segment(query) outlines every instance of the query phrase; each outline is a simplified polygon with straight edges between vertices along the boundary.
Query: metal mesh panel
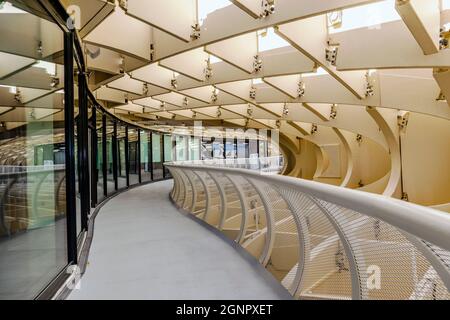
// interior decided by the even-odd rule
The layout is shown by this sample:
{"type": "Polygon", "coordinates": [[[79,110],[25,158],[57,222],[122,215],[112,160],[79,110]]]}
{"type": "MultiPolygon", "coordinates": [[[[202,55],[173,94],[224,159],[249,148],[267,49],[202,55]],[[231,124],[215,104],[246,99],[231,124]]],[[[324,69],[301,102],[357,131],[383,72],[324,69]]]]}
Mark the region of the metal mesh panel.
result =
{"type": "MultiPolygon", "coordinates": [[[[300,188],[296,189],[296,183],[286,183],[281,179],[273,179],[269,176],[259,176],[241,171],[237,174],[231,169],[196,168],[190,169],[181,167],[171,168],[176,181],[171,195],[180,206],[197,214],[201,211],[207,222],[219,228],[230,238],[240,242],[243,247],[263,264],[296,298],[307,299],[450,299],[450,295],[447,288],[450,284],[450,252],[445,250],[410,233],[410,229],[402,230],[376,217],[381,217],[376,213],[366,214],[331,203],[329,197],[317,198],[314,188],[311,194],[305,192],[310,186],[299,182],[300,188]]],[[[439,236],[437,242],[447,248],[439,236]]],[[[396,201],[395,208],[403,205],[396,201]]],[[[446,215],[439,218],[446,220],[446,215]]]]}
{"type": "Polygon", "coordinates": [[[290,189],[280,188],[280,192],[288,202],[297,219],[300,228],[302,228],[302,234],[304,243],[303,248],[303,269],[299,286],[295,296],[300,298],[350,299],[352,295],[351,277],[348,259],[342,243],[341,239],[330,221],[324,213],[308,196],[290,189]]]}
{"type": "Polygon", "coordinates": [[[219,191],[215,182],[210,176],[207,172],[195,171],[196,174],[202,182],[204,186],[206,194],[205,193],[205,198],[200,201],[203,202],[199,205],[203,208],[203,216],[199,215],[201,218],[211,225],[216,227],[220,224],[221,201],[219,194],[219,191]]]}
{"type": "Polygon", "coordinates": [[[242,205],[237,190],[232,182],[229,177],[223,174],[215,174],[214,176],[217,182],[220,184],[224,191],[225,195],[225,206],[224,210],[223,215],[220,222],[219,227],[224,233],[227,236],[231,239],[236,240],[239,234],[240,228],[242,221],[242,205]]]}
{"type": "Polygon", "coordinates": [[[357,266],[361,294],[363,299],[448,299],[447,291],[434,269],[427,260],[405,236],[396,228],[384,222],[342,207],[319,200],[320,204],[334,217],[345,235],[351,247],[357,266]]]}

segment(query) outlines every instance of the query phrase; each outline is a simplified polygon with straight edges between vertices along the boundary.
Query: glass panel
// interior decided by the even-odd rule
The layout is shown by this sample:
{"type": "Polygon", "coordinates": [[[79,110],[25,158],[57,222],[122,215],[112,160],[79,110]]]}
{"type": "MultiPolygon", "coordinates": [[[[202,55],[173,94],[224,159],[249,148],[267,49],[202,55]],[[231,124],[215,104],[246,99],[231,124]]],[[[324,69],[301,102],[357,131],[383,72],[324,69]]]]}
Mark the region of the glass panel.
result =
{"type": "Polygon", "coordinates": [[[226,141],[225,149],[226,153],[226,158],[229,159],[234,159],[236,157],[236,153],[234,141],[226,141]]]}
{"type": "Polygon", "coordinates": [[[97,192],[97,199],[99,204],[104,198],[104,194],[105,192],[103,182],[103,149],[102,138],[103,134],[102,119],[102,113],[99,111],[95,111],[97,112],[96,116],[97,144],[97,151],[96,170],[97,192]]]}
{"type": "MultiPolygon", "coordinates": [[[[0,36],[9,41],[0,41],[0,101],[2,101],[0,113],[0,252],[0,299],[34,299],[67,264],[66,205],[65,169],[64,96],[62,86],[64,82],[63,49],[63,34],[56,24],[26,12],[27,2],[21,1],[21,9],[2,13],[0,20],[0,36]],[[41,54],[36,49],[36,44],[39,39],[43,40],[41,54]]],[[[43,15],[46,11],[39,7],[39,2],[33,0],[33,7],[43,15]]],[[[3,6],[7,3],[0,1],[3,6]]]]}
{"type": "Polygon", "coordinates": [[[199,160],[200,158],[200,138],[196,137],[190,139],[190,153],[189,151],[190,160],[199,160]]]}
{"type": "MultiPolygon", "coordinates": [[[[164,162],[171,162],[173,158],[174,151],[172,137],[171,135],[164,135],[164,162]]],[[[168,169],[164,168],[165,173],[165,177],[168,178],[170,175],[170,173],[168,169]]]]}
{"type": "Polygon", "coordinates": [[[129,159],[129,177],[130,185],[138,184],[139,182],[139,176],[138,169],[139,171],[138,154],[138,131],[137,129],[129,128],[128,135],[129,147],[128,145],[129,159]]]}
{"type": "Polygon", "coordinates": [[[118,148],[117,146],[118,154],[118,175],[117,173],[118,179],[118,187],[119,189],[127,187],[126,186],[126,159],[125,154],[126,156],[125,144],[126,126],[122,125],[118,122],[117,129],[117,140],[118,148]]]}
{"type": "Polygon", "coordinates": [[[258,140],[253,140],[253,139],[249,141],[249,158],[258,158],[258,140]]]}
{"type": "Polygon", "coordinates": [[[247,154],[247,145],[244,140],[240,139],[238,139],[237,142],[237,155],[238,159],[245,159],[247,154]]]}
{"type": "Polygon", "coordinates": [[[153,133],[152,136],[152,152],[153,170],[154,180],[158,180],[163,178],[163,174],[162,159],[161,154],[162,150],[161,149],[161,145],[162,141],[161,136],[159,133],[153,133]]]}
{"type": "Polygon", "coordinates": [[[259,157],[267,157],[267,142],[265,141],[259,141],[259,157]]]}
{"type": "Polygon", "coordinates": [[[107,194],[110,195],[114,193],[115,192],[115,188],[113,168],[113,152],[112,148],[113,144],[114,127],[114,123],[110,117],[106,117],[106,150],[107,172],[107,194]]]}
{"type": "MultiPolygon", "coordinates": [[[[79,185],[80,181],[81,181],[80,176],[81,171],[80,170],[80,155],[78,145],[78,135],[79,129],[78,108],[76,110],[75,119],[76,119],[74,128],[75,136],[74,143],[75,141],[75,177],[76,183],[75,181],[76,195],[76,226],[77,236],[81,231],[81,197],[79,185]]],[[[78,101],[74,102],[77,103],[78,101]]]]}
{"type": "Polygon", "coordinates": [[[142,182],[150,181],[151,179],[151,173],[150,152],[150,133],[147,131],[141,130],[140,133],[140,150],[141,156],[140,154],[141,168],[141,174],[142,182]]]}
{"type": "Polygon", "coordinates": [[[210,138],[203,138],[201,147],[201,151],[202,159],[204,160],[208,160],[212,159],[213,151],[212,142],[210,138]]]}
{"type": "Polygon", "coordinates": [[[186,148],[187,144],[186,139],[187,141],[187,137],[183,136],[176,136],[176,161],[183,161],[187,160],[187,150],[186,148]]]}
{"type": "Polygon", "coordinates": [[[213,158],[216,159],[223,159],[223,155],[224,151],[223,152],[224,146],[222,140],[223,139],[215,139],[215,140],[212,145],[213,153],[213,158]]]}

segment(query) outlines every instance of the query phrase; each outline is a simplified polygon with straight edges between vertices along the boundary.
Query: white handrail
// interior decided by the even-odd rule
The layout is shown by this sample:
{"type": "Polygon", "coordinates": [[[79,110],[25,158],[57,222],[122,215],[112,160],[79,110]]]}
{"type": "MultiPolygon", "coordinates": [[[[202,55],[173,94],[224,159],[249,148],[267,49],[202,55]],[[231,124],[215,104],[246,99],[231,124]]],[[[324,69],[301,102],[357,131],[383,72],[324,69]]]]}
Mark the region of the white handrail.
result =
{"type": "Polygon", "coordinates": [[[285,176],[275,175],[262,175],[258,172],[242,169],[210,166],[205,163],[203,166],[174,163],[166,163],[165,166],[169,167],[177,167],[200,171],[226,172],[232,174],[239,174],[267,182],[285,186],[296,189],[309,195],[341,206],[384,221],[411,234],[436,245],[446,250],[450,251],[450,215],[446,213],[430,208],[384,196],[350,189],[302,179],[285,176]]]}

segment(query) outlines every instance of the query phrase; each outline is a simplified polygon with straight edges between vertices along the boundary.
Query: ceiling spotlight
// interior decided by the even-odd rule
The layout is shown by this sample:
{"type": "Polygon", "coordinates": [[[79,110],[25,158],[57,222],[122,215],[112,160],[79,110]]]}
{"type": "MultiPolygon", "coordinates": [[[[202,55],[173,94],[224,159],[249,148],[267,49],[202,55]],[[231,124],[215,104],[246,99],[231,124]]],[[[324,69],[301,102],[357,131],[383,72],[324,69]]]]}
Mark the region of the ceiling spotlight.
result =
{"type": "Polygon", "coordinates": [[[298,98],[302,98],[305,94],[306,85],[305,84],[301,79],[298,84],[297,90],[297,94],[298,98]]]}
{"type": "Polygon", "coordinates": [[[250,117],[252,117],[253,113],[253,109],[252,105],[248,104],[247,111],[247,115],[250,117]]]}
{"type": "Polygon", "coordinates": [[[357,143],[360,144],[362,143],[363,136],[361,134],[357,134],[356,139],[357,143]]]}
{"type": "Polygon", "coordinates": [[[255,73],[257,73],[261,71],[262,69],[263,63],[258,54],[254,56],[253,68],[255,73]]]}
{"type": "Polygon", "coordinates": [[[261,4],[262,6],[262,11],[260,15],[261,18],[264,18],[274,13],[275,11],[275,0],[263,0],[261,4]]]}
{"type": "Polygon", "coordinates": [[[191,34],[190,36],[192,40],[196,40],[200,38],[200,25],[197,23],[195,23],[195,24],[191,26],[191,34]]]}
{"type": "Polygon", "coordinates": [[[211,96],[211,102],[213,103],[217,102],[218,98],[218,89],[214,88],[211,96]]]}
{"type": "Polygon", "coordinates": [[[255,100],[256,98],[256,88],[253,86],[252,86],[249,93],[249,97],[251,100],[255,100]]]}
{"type": "Polygon", "coordinates": [[[145,83],[143,85],[143,95],[147,96],[148,94],[148,89],[149,91],[148,85],[149,84],[145,83]]]}
{"type": "Polygon", "coordinates": [[[325,58],[326,56],[326,61],[328,61],[332,66],[336,66],[337,57],[338,51],[338,47],[331,47],[325,49],[326,51],[325,58]]]}
{"type": "Polygon", "coordinates": [[[371,81],[370,76],[370,72],[368,71],[365,76],[366,80],[366,92],[365,94],[366,98],[374,96],[375,92],[374,86],[371,81]]]}
{"type": "Polygon", "coordinates": [[[50,85],[52,88],[56,88],[59,84],[60,82],[59,78],[55,77],[52,77],[51,80],[50,85]]]}
{"type": "Polygon", "coordinates": [[[337,115],[337,106],[338,105],[334,104],[331,106],[330,115],[330,120],[332,120],[336,119],[337,115]]]}
{"type": "Polygon", "coordinates": [[[206,61],[206,66],[204,70],[205,81],[209,81],[211,78],[213,74],[213,72],[212,67],[210,62],[210,58],[208,56],[208,59],[206,61]]]}
{"type": "Polygon", "coordinates": [[[283,109],[282,113],[283,117],[287,117],[289,114],[289,109],[287,104],[286,102],[283,106],[283,109]]]}

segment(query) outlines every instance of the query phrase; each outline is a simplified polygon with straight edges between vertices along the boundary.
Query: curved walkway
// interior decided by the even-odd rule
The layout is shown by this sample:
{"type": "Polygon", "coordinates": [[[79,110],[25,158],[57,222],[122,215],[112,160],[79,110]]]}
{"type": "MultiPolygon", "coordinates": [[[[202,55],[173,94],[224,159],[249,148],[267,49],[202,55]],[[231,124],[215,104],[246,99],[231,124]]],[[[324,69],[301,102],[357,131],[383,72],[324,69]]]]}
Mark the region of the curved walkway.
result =
{"type": "Polygon", "coordinates": [[[289,294],[259,263],[244,252],[240,247],[234,246],[227,240],[195,220],[180,213],[170,201],[168,195],[172,186],[172,181],[163,181],[136,188],[121,194],[107,202],[100,211],[95,222],[94,235],[88,259],[88,264],[79,289],[73,291],[68,298],[73,299],[290,299],[289,294]]]}

